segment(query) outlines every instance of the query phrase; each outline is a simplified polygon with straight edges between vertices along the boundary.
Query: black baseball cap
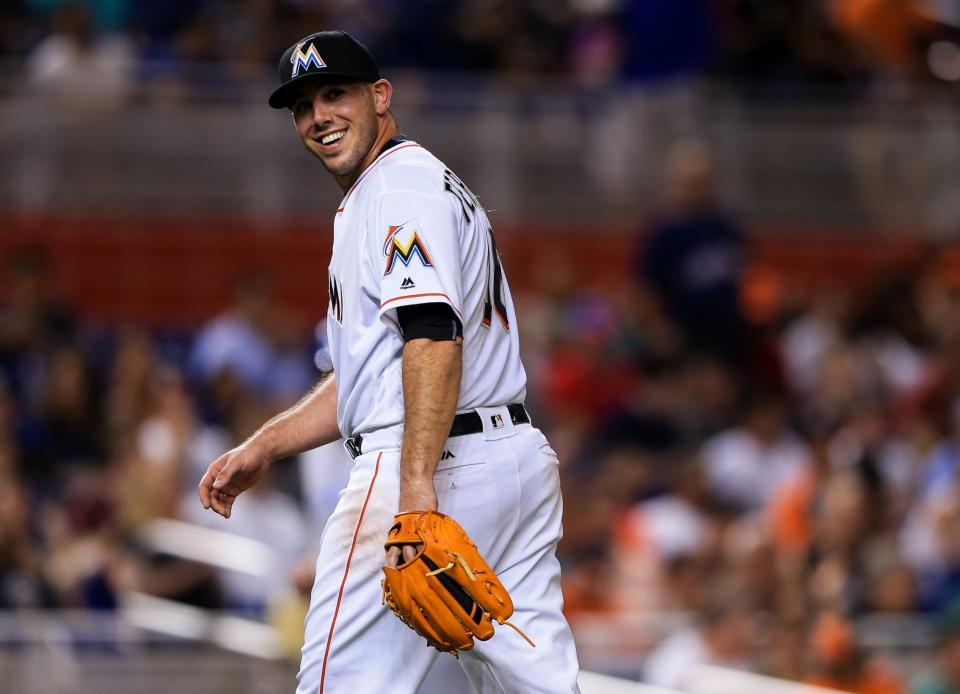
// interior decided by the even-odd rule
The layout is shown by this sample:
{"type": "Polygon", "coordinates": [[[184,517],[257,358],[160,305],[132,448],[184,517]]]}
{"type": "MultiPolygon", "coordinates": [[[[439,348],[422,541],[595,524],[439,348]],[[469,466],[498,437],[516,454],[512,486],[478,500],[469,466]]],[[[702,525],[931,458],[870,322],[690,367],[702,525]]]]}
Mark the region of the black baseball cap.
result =
{"type": "Polygon", "coordinates": [[[379,70],[369,50],[352,36],[342,31],[324,31],[309,35],[292,45],[283,53],[278,66],[281,84],[269,97],[269,105],[277,110],[291,106],[296,94],[296,84],[307,78],[327,78],[331,83],[360,81],[375,82],[380,79],[379,70]]]}

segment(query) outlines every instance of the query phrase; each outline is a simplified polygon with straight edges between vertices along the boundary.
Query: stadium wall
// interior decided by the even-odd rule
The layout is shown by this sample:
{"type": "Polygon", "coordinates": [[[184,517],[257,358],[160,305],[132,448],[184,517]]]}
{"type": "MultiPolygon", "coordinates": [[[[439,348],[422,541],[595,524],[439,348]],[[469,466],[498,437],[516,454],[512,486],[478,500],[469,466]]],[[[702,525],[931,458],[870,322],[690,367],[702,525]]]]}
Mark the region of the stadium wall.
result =
{"type": "MultiPolygon", "coordinates": [[[[47,258],[52,292],[87,316],[112,324],[134,323],[156,327],[192,328],[229,305],[232,283],[245,273],[258,272],[272,279],[279,300],[286,306],[312,319],[322,314],[326,304],[326,269],[329,259],[331,227],[292,221],[266,224],[218,219],[94,218],[0,218],[0,257],[10,259],[23,249],[39,250],[47,258]]],[[[749,267],[745,296],[752,315],[760,320],[783,292],[819,286],[849,287],[895,267],[915,268],[934,257],[952,279],[960,278],[960,246],[934,249],[909,232],[875,236],[862,229],[766,229],[751,229],[749,267]]],[[[498,242],[515,292],[548,287],[557,272],[580,291],[621,291],[629,285],[631,263],[642,240],[636,229],[610,226],[540,226],[522,223],[498,223],[498,242]]],[[[0,274],[0,292],[9,278],[5,271],[0,274]]]]}

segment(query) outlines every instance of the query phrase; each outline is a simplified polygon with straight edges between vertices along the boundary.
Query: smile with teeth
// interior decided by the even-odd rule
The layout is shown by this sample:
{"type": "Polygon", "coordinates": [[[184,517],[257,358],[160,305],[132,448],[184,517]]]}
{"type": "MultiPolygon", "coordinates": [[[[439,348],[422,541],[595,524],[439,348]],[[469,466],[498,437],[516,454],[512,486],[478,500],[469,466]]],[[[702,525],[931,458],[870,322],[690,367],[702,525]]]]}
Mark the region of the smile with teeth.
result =
{"type": "Polygon", "coordinates": [[[345,130],[337,131],[336,132],[330,133],[322,137],[320,141],[322,145],[328,145],[333,143],[341,139],[345,134],[345,130]]]}

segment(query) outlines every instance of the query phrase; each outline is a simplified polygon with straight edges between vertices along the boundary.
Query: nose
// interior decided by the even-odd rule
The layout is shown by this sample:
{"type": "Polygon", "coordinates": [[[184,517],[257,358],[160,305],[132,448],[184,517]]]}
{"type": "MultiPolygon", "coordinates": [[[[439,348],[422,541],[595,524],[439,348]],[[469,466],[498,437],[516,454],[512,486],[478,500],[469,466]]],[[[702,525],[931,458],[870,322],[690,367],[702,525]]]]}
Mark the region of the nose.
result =
{"type": "Polygon", "coordinates": [[[332,122],[332,114],[329,107],[319,95],[314,97],[312,104],[313,108],[312,115],[312,127],[317,130],[323,129],[327,125],[332,122]]]}

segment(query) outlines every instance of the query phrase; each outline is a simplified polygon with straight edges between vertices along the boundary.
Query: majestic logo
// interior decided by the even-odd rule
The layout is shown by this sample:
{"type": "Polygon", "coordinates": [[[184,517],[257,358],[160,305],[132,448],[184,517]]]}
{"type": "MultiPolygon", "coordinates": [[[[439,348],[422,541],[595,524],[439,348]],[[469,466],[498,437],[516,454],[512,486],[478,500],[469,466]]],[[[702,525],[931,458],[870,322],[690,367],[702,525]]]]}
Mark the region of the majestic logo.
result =
{"type": "Polygon", "coordinates": [[[441,456],[440,460],[443,460],[452,459],[456,457],[453,453],[448,450],[444,450],[441,456]]]}
{"type": "Polygon", "coordinates": [[[407,268],[416,256],[424,267],[432,267],[432,261],[424,243],[415,230],[405,244],[399,239],[399,233],[404,229],[404,225],[394,226],[390,225],[383,249],[386,260],[386,266],[384,272],[384,277],[391,274],[398,260],[407,268]]]}
{"type": "Polygon", "coordinates": [[[296,77],[302,67],[306,72],[312,65],[318,69],[327,67],[325,63],[319,54],[314,44],[311,42],[305,52],[302,48],[303,43],[298,44],[291,55],[290,61],[293,66],[291,78],[296,77]]]}
{"type": "Polygon", "coordinates": [[[335,319],[338,324],[342,324],[343,312],[343,295],[342,286],[331,272],[328,279],[329,305],[329,313],[335,319]]]}
{"type": "Polygon", "coordinates": [[[406,277],[403,281],[401,285],[401,289],[411,289],[416,286],[414,281],[410,277],[406,277]]]}

